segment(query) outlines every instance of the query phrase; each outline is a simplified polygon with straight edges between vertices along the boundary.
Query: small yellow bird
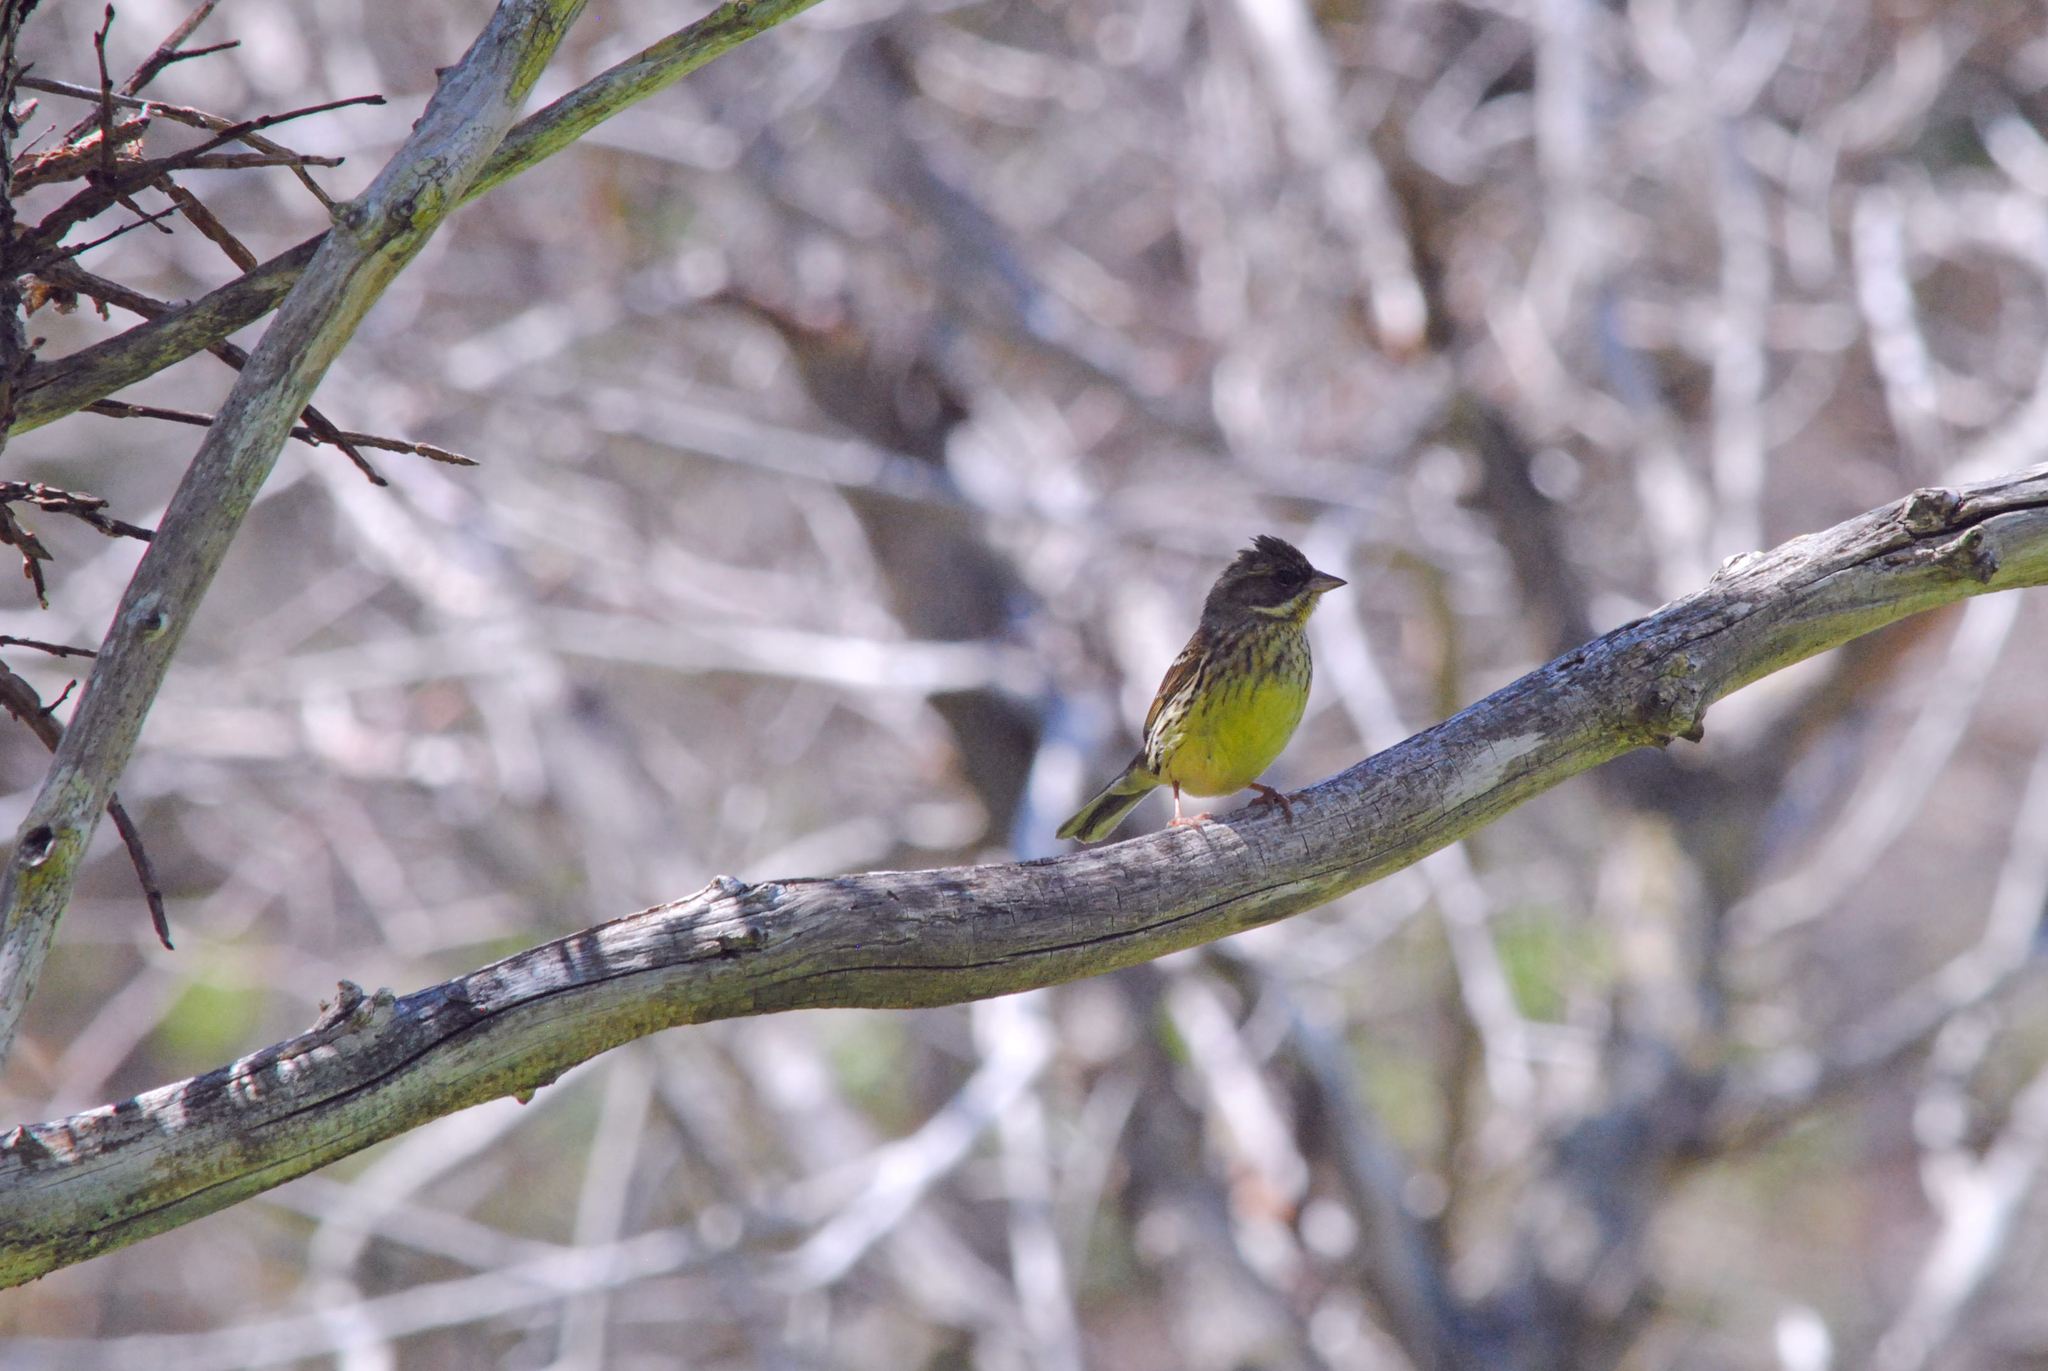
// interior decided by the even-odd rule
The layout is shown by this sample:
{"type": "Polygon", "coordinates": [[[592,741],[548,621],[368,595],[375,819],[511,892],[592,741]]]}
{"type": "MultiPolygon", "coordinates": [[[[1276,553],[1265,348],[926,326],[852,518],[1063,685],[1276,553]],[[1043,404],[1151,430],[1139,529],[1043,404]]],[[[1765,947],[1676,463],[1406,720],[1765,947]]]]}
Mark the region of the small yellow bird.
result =
{"type": "Polygon", "coordinates": [[[1224,570],[1206,599],[1199,627],[1166,673],[1145,720],[1142,750],[1123,772],[1061,827],[1057,836],[1091,842],[1107,837],[1151,789],[1170,784],[1174,795],[1174,825],[1195,822],[1208,816],[1181,817],[1181,795],[1220,796],[1250,787],[1291,814],[1291,805],[1280,792],[1256,781],[1292,738],[1309,694],[1312,666],[1304,625],[1323,594],[1348,582],[1315,569],[1298,549],[1277,537],[1262,534],[1224,570]]]}

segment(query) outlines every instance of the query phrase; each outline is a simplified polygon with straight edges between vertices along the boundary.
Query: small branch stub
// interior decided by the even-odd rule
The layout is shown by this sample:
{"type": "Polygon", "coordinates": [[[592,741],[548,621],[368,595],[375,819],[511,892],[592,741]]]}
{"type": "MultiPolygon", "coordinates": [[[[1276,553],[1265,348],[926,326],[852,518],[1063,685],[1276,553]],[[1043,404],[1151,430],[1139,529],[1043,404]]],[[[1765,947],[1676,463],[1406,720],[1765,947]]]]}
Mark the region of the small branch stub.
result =
{"type": "Polygon", "coordinates": [[[1960,576],[1969,578],[1983,584],[1989,584],[1999,570],[1999,559],[1990,546],[1982,527],[1972,527],[1951,541],[1935,549],[1933,556],[1935,562],[1960,576]]]}
{"type": "Polygon", "coordinates": [[[1942,532],[1950,527],[1961,506],[1962,497],[1956,490],[1943,487],[1931,487],[1914,491],[1900,505],[1898,520],[1910,533],[1921,536],[1942,532]]]}

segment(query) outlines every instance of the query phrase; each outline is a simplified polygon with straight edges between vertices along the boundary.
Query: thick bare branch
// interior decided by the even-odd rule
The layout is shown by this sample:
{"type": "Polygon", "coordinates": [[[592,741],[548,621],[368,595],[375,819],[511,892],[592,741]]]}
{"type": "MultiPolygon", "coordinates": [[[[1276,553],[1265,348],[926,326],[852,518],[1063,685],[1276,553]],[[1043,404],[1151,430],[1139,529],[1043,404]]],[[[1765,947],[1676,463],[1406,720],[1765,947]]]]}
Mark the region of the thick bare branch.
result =
{"type": "Polygon", "coordinates": [[[724,877],[692,897],[588,930],[406,997],[346,989],[340,1004],[309,1033],[210,1073],[71,1119],[14,1129],[0,1145],[0,1278],[16,1283],[209,1213],[437,1116],[501,1095],[530,1093],[597,1052],[665,1026],[810,1006],[910,1007],[960,1002],[1100,973],[1286,917],[1404,867],[1567,778],[1635,747],[1700,735],[1707,706],[1743,684],[1901,617],[1975,594],[2048,582],[2048,468],[1959,490],[1927,490],[1768,553],[1733,560],[1701,591],[1553,662],[1450,719],[1299,795],[1292,820],[1264,810],[1049,861],[748,884],[724,877]]]}

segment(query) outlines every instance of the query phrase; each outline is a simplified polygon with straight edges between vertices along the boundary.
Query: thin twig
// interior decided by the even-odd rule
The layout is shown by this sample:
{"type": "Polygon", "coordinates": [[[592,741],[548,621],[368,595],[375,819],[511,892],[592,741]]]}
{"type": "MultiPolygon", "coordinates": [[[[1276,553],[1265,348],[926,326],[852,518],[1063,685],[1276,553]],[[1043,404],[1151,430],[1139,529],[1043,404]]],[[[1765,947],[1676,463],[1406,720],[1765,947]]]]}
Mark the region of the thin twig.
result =
{"type": "Polygon", "coordinates": [[[139,829],[116,793],[109,798],[107,812],[128,852],[151,914],[153,930],[165,950],[175,950],[168,925],[166,905],[160,884],[142,841],[139,829]]]}
{"type": "Polygon", "coordinates": [[[333,167],[341,165],[345,159],[339,157],[297,153],[284,148],[274,152],[236,153],[213,153],[196,156],[188,164],[190,170],[225,170],[280,166],[297,168],[307,166],[333,167]]]}
{"type": "Polygon", "coordinates": [[[20,523],[9,506],[14,502],[30,503],[49,512],[80,518],[110,536],[132,536],[148,542],[152,533],[101,513],[107,502],[101,498],[62,491],[38,483],[0,482],[0,543],[18,548],[23,555],[23,575],[34,587],[39,604],[47,610],[47,589],[40,563],[53,560],[52,554],[33,532],[20,523]]]}
{"type": "MultiPolygon", "coordinates": [[[[432,444],[412,442],[359,432],[334,430],[331,437],[305,426],[296,426],[289,436],[310,446],[334,443],[337,438],[355,446],[421,456],[440,463],[461,466],[478,466],[478,461],[432,444]]],[[[103,399],[84,407],[85,411],[113,418],[147,418],[199,427],[211,427],[215,416],[199,412],[182,411],[103,399]]]]}
{"type": "Polygon", "coordinates": [[[0,635],[0,646],[21,646],[35,649],[60,657],[76,656],[89,658],[97,656],[96,650],[74,646],[50,643],[46,641],[9,635],[0,635]]]}
{"type": "Polygon", "coordinates": [[[100,108],[71,128],[63,138],[66,143],[73,143],[106,118],[106,109],[126,97],[130,97],[174,58],[166,58],[204,19],[218,1],[214,0],[187,18],[141,67],[126,80],[117,93],[111,81],[105,61],[105,41],[115,15],[113,5],[106,5],[102,28],[95,33],[94,40],[101,83],[86,95],[100,108]]]}
{"type": "Polygon", "coordinates": [[[31,260],[51,250],[75,225],[97,216],[123,195],[150,184],[160,175],[188,168],[226,144],[242,140],[247,134],[317,113],[360,104],[380,105],[386,102],[381,94],[340,99],[229,125],[194,147],[161,158],[138,161],[125,171],[107,170],[98,181],[73,195],[44,218],[35,229],[24,235],[16,251],[31,260]]]}
{"type": "Polygon", "coordinates": [[[55,263],[41,273],[41,284],[77,295],[85,295],[104,305],[113,304],[147,319],[153,319],[172,309],[170,305],[107,278],[98,276],[74,262],[55,263]]]}
{"type": "Polygon", "coordinates": [[[222,249],[241,271],[254,270],[260,260],[192,193],[166,175],[153,182],[155,188],[173,200],[186,219],[206,237],[222,249]]]}
{"type": "Polygon", "coordinates": [[[112,418],[144,418],[184,424],[197,427],[209,427],[215,417],[205,413],[176,410],[113,400],[101,400],[84,407],[84,411],[112,418]]]}
{"type": "Polygon", "coordinates": [[[221,42],[194,49],[179,51],[172,54],[165,65],[202,57],[238,48],[240,44],[240,40],[226,40],[221,42]]]}
{"type": "Polygon", "coordinates": [[[114,144],[113,133],[116,123],[112,84],[106,60],[106,41],[115,17],[114,6],[110,3],[104,7],[103,23],[92,37],[100,82],[99,110],[98,119],[101,134],[100,157],[102,174],[111,179],[115,173],[114,144]]]}
{"type": "Polygon", "coordinates": [[[153,532],[102,513],[108,503],[106,499],[88,494],[67,491],[38,482],[0,481],[0,507],[13,503],[26,503],[48,512],[77,518],[110,537],[130,537],[145,541],[153,539],[153,532]]]}
{"type": "MultiPolygon", "coordinates": [[[[152,116],[158,115],[189,126],[215,131],[231,128],[235,121],[195,108],[116,94],[114,101],[119,107],[139,109],[152,116]]],[[[24,76],[19,83],[25,88],[82,99],[98,99],[97,93],[86,87],[39,77],[24,76]]],[[[287,157],[295,155],[282,145],[256,134],[243,134],[239,141],[259,150],[287,157]]],[[[333,206],[332,200],[305,172],[302,165],[290,163],[301,182],[330,210],[333,206]]],[[[306,156],[298,159],[308,165],[340,165],[345,159],[306,156]]]]}
{"type": "MultiPolygon", "coordinates": [[[[31,684],[0,662],[0,706],[29,728],[50,751],[55,752],[65,731],[53,714],[70,692],[70,685],[58,699],[46,706],[31,684]]],[[[107,810],[125,846],[147,902],[156,936],[167,950],[173,950],[164,898],[138,829],[116,794],[109,798],[107,810]]],[[[0,642],[19,643],[64,655],[95,656],[90,650],[60,647],[22,639],[0,637],[0,642]]]]}
{"type": "Polygon", "coordinates": [[[20,549],[23,561],[22,573],[33,585],[39,605],[43,608],[48,609],[47,590],[40,564],[51,559],[51,555],[34,533],[20,524],[6,503],[0,503],[0,543],[20,549]]]}
{"type": "MultiPolygon", "coordinates": [[[[292,432],[310,445],[331,444],[341,449],[375,486],[389,485],[357,449],[364,446],[413,453],[457,465],[476,465],[440,448],[342,431],[315,407],[308,405],[301,415],[305,427],[292,432]]],[[[45,269],[44,276],[64,288],[118,305],[151,320],[173,310],[171,306],[80,268],[74,263],[56,263],[45,269]]],[[[81,408],[113,418],[146,417],[210,427],[212,416],[101,399],[81,408]]],[[[220,339],[207,349],[239,372],[247,364],[249,354],[237,345],[220,339]]]]}
{"type": "MultiPolygon", "coordinates": [[[[125,193],[117,197],[116,203],[136,215],[141,222],[130,227],[141,227],[145,225],[152,227],[165,236],[171,236],[174,232],[169,226],[162,223],[162,219],[169,216],[163,212],[153,213],[144,210],[131,194],[125,193]]],[[[86,249],[82,247],[76,251],[82,252],[86,249]]],[[[88,244],[87,248],[99,244],[88,244]]]]}
{"type": "Polygon", "coordinates": [[[34,274],[45,271],[57,262],[74,259],[86,252],[103,245],[136,229],[152,225],[178,212],[176,205],[156,213],[141,213],[142,217],[124,224],[98,238],[49,253],[30,261],[22,269],[25,274],[34,274]]]}
{"type": "Polygon", "coordinates": [[[188,51],[181,51],[181,46],[211,14],[220,0],[203,0],[200,4],[185,18],[159,46],[122,84],[120,94],[132,97],[171,64],[237,46],[235,41],[226,42],[188,51]]]}
{"type": "Polygon", "coordinates": [[[381,106],[386,103],[386,96],[374,94],[341,98],[280,113],[232,123],[216,131],[214,137],[191,149],[187,149],[162,160],[169,161],[176,160],[185,165],[184,159],[203,155],[229,143],[246,140],[253,133],[313,115],[358,105],[381,106]]]}

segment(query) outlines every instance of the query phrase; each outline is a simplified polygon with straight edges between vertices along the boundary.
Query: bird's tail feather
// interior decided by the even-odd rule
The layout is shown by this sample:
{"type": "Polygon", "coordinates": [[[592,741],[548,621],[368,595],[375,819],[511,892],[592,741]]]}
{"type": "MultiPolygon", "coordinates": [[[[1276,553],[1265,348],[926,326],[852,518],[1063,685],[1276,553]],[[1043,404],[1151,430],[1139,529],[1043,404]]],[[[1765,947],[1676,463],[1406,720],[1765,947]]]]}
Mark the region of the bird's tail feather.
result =
{"type": "Polygon", "coordinates": [[[1160,782],[1143,774],[1142,757],[1064,823],[1056,835],[1061,839],[1076,838],[1083,842],[1095,842],[1107,837],[1160,782]]]}

